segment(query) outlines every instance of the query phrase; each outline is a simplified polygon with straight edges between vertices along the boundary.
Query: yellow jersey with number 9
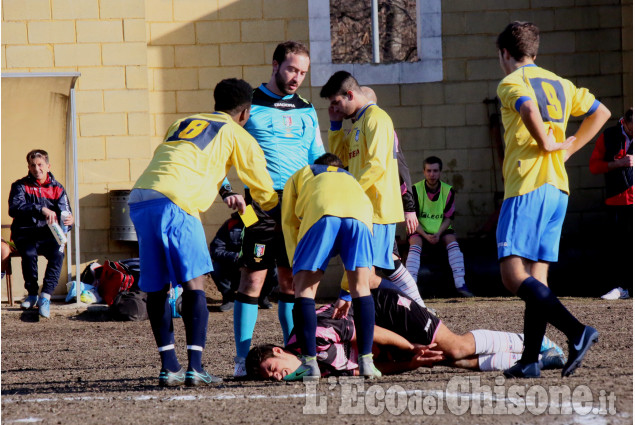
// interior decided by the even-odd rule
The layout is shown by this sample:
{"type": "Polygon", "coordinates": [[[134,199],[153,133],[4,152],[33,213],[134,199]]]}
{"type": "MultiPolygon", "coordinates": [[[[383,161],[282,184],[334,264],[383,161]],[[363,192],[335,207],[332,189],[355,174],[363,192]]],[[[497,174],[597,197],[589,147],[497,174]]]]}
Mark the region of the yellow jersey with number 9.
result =
{"type": "Polygon", "coordinates": [[[519,113],[521,105],[528,100],[537,103],[543,122],[545,134],[552,127],[556,142],[563,143],[566,139],[566,128],[570,116],[591,115],[600,104],[586,88],[578,88],[571,82],[531,63],[519,68],[504,78],[498,85],[497,94],[501,101],[501,111],[504,128],[505,152],[503,167],[503,173],[505,188],[505,199],[526,194],[548,183],[569,194],[568,178],[564,164],[565,151],[544,152],[531,136],[524,124],[519,113]]]}

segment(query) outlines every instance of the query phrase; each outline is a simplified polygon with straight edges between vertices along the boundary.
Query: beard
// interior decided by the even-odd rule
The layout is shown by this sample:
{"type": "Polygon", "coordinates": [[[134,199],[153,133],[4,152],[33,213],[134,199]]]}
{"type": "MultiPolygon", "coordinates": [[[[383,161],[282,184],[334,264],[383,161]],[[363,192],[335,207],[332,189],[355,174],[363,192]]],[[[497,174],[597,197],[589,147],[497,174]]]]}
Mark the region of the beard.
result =
{"type": "Polygon", "coordinates": [[[277,87],[279,91],[287,95],[294,94],[295,92],[296,91],[289,88],[289,83],[286,82],[283,78],[279,71],[277,71],[274,76],[275,76],[275,82],[277,87]]]}

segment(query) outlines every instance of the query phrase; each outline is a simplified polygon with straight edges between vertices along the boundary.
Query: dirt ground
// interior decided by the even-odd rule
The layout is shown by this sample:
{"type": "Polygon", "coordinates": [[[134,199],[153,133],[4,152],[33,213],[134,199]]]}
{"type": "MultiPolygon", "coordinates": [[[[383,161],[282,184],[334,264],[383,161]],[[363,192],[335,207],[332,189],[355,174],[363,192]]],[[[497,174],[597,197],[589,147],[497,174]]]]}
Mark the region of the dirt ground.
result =
{"type": "MultiPolygon", "coordinates": [[[[63,310],[54,304],[50,320],[39,320],[37,313],[2,306],[1,327],[1,362],[2,423],[84,424],[307,423],[335,422],[344,424],[397,423],[578,424],[633,423],[633,321],[632,300],[607,301],[585,298],[563,298],[563,302],[581,320],[596,327],[600,333],[599,343],[589,352],[582,367],[570,378],[562,379],[559,371],[544,371],[541,380],[505,380],[500,372],[478,372],[438,367],[385,377],[373,382],[322,379],[318,385],[306,386],[302,383],[238,382],[231,379],[234,354],[232,312],[218,313],[219,298],[211,294],[208,339],[203,360],[209,371],[224,378],[225,382],[215,387],[163,389],[156,386],[160,363],[148,322],[113,322],[99,307],[81,311],[63,310]]],[[[515,298],[448,299],[429,300],[449,328],[457,333],[480,328],[521,332],[523,304],[515,298]]],[[[275,303],[273,310],[260,310],[253,343],[281,342],[275,303]]],[[[186,363],[184,328],[179,318],[175,323],[179,359],[186,363]]],[[[561,334],[550,326],[546,334],[566,349],[566,342],[561,334]]]]}

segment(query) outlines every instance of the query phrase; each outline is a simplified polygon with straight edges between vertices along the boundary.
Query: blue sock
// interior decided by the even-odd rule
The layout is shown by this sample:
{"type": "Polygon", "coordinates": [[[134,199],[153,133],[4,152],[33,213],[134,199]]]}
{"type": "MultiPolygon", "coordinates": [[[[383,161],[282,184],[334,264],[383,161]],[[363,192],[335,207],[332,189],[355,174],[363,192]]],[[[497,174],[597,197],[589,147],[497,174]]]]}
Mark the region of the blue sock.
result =
{"type": "Polygon", "coordinates": [[[372,348],[374,332],[375,318],[375,307],[373,297],[370,295],[356,298],[353,298],[352,302],[354,310],[354,321],[357,338],[357,342],[359,355],[363,355],[372,353],[372,348]]]}
{"type": "Polygon", "coordinates": [[[188,358],[188,370],[194,370],[198,372],[202,372],[202,353],[205,346],[207,328],[209,313],[205,296],[205,292],[201,290],[184,290],[182,297],[182,316],[186,331],[186,335],[188,358]]]}
{"type": "Polygon", "coordinates": [[[311,298],[301,297],[295,299],[293,312],[296,336],[299,341],[302,354],[313,357],[316,356],[316,343],[317,317],[315,309],[315,300],[311,298]]]}
{"type": "Polygon", "coordinates": [[[250,297],[238,292],[234,304],[234,334],[237,357],[246,358],[250,348],[254,330],[258,315],[258,297],[250,297]]]}
{"type": "Polygon", "coordinates": [[[383,289],[389,289],[397,291],[401,293],[403,293],[403,292],[399,287],[389,280],[385,278],[382,278],[380,284],[378,288],[383,289]]]}
{"type": "Polygon", "coordinates": [[[163,369],[166,369],[173,372],[179,371],[181,367],[176,356],[174,345],[174,334],[171,310],[169,302],[167,289],[154,292],[149,292],[147,298],[147,306],[148,316],[159,352],[163,369]]]}
{"type": "Polygon", "coordinates": [[[295,301],[295,296],[288,294],[280,294],[278,301],[278,316],[280,324],[282,329],[283,335],[283,345],[286,346],[287,345],[290,334],[294,327],[293,313],[293,309],[295,301]]]}

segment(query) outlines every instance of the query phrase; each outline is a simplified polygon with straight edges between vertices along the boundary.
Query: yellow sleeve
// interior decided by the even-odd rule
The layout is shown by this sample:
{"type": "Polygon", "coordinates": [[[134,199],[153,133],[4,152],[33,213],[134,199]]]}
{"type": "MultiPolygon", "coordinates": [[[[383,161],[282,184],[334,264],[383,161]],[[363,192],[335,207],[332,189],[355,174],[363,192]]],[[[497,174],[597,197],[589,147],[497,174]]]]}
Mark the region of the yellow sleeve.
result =
{"type": "Polygon", "coordinates": [[[350,292],[349,288],[349,284],[346,271],[345,269],[341,281],[341,289],[345,291],[350,292]]]}
{"type": "Polygon", "coordinates": [[[572,98],[572,106],[571,115],[577,117],[586,114],[590,110],[594,103],[596,99],[594,95],[590,93],[588,89],[584,88],[576,88],[574,85],[574,94],[572,98]]]}
{"type": "Polygon", "coordinates": [[[238,176],[243,183],[249,187],[253,199],[266,211],[268,211],[275,207],[279,202],[277,194],[273,188],[273,183],[269,174],[266,168],[266,162],[263,151],[253,137],[239,127],[234,133],[235,137],[235,143],[231,158],[232,163],[236,169],[238,176]]]}
{"type": "Polygon", "coordinates": [[[501,81],[497,88],[497,94],[500,100],[502,106],[518,112],[518,110],[516,102],[520,99],[529,100],[533,99],[532,94],[533,92],[523,84],[518,84],[514,78],[508,77],[501,81]]]}
{"type": "Polygon", "coordinates": [[[394,129],[391,123],[387,121],[389,119],[386,115],[387,120],[377,120],[373,117],[369,117],[366,126],[367,135],[365,135],[366,147],[368,153],[366,162],[360,171],[359,184],[366,193],[374,183],[381,179],[387,168],[387,163],[392,155],[392,150],[394,147],[394,129]]]}
{"type": "Polygon", "coordinates": [[[302,171],[302,169],[290,177],[285,185],[283,194],[282,207],[282,218],[281,222],[288,258],[291,265],[293,266],[293,260],[295,251],[298,241],[299,230],[301,222],[299,218],[296,216],[295,211],[298,195],[297,191],[296,182],[297,177],[302,171]]]}
{"type": "Polygon", "coordinates": [[[345,133],[343,129],[333,131],[329,129],[328,134],[328,138],[329,148],[330,152],[334,154],[339,157],[345,167],[349,166],[348,165],[348,159],[349,149],[345,133]]]}

